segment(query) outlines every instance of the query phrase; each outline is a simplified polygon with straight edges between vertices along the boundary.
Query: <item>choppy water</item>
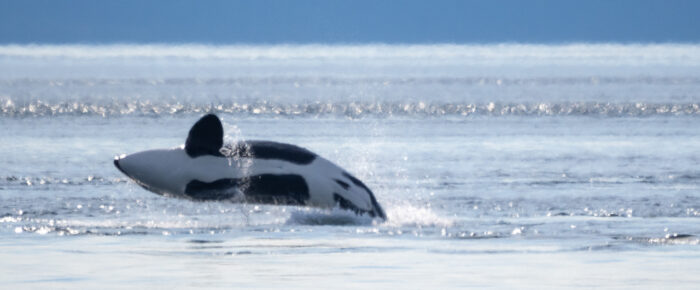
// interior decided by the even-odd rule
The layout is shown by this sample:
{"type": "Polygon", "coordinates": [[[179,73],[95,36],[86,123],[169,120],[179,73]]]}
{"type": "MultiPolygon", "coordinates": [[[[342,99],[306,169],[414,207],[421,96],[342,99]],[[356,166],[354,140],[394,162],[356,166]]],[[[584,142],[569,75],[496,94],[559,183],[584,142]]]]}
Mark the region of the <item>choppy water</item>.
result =
{"type": "Polygon", "coordinates": [[[538,288],[543,287],[694,288],[700,280],[696,270],[700,263],[700,45],[663,45],[319,46],[122,46],[0,46],[0,269],[0,282],[5,287],[115,288],[134,287],[281,287],[538,288]],[[228,140],[263,139],[299,144],[339,164],[370,185],[390,218],[384,224],[337,210],[190,201],[164,198],[139,188],[112,166],[113,155],[182,144],[191,124],[208,111],[222,116],[228,140]]]}

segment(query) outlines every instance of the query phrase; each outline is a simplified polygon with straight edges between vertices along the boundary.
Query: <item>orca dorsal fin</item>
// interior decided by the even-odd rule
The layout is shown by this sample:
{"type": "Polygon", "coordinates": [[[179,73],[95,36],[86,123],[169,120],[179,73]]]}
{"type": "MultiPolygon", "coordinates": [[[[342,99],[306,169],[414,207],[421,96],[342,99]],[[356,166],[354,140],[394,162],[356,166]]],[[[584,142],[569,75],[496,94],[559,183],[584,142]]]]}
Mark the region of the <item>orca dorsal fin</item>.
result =
{"type": "Polygon", "coordinates": [[[217,116],[213,114],[207,114],[195,123],[190,130],[185,145],[185,151],[192,158],[204,155],[210,155],[222,157],[224,156],[219,152],[223,144],[223,128],[221,122],[217,116]]]}

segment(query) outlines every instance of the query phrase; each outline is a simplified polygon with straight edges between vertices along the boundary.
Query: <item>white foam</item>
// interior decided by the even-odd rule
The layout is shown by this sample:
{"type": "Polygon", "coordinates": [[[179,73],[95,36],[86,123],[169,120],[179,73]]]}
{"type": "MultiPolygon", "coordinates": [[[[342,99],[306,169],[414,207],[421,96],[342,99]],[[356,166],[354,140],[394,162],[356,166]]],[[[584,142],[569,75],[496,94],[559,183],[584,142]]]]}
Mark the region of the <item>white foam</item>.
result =
{"type": "Polygon", "coordinates": [[[387,222],[383,225],[391,227],[449,227],[454,225],[454,220],[444,217],[442,217],[437,214],[429,207],[418,207],[408,204],[402,204],[398,205],[391,205],[385,207],[387,215],[387,222]]]}
{"type": "Polygon", "coordinates": [[[357,215],[353,212],[337,208],[329,210],[313,208],[299,208],[292,211],[290,216],[286,223],[288,225],[376,225],[384,227],[449,227],[455,224],[453,220],[440,216],[427,207],[418,207],[407,204],[393,205],[385,207],[387,215],[387,222],[382,222],[381,220],[362,215],[357,215]]]}

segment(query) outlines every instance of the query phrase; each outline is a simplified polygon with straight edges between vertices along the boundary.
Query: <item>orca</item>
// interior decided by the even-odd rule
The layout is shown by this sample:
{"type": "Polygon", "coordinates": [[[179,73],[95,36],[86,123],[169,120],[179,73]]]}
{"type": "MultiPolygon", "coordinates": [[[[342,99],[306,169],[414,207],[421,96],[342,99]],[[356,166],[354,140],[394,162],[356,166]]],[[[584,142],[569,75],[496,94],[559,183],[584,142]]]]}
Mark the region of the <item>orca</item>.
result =
{"type": "Polygon", "coordinates": [[[114,164],[120,171],[145,189],[164,196],[183,198],[198,201],[225,201],[282,205],[296,205],[329,208],[337,207],[374,218],[386,219],[385,213],[372,192],[364,183],[337,165],[304,148],[289,144],[267,141],[243,141],[224,146],[224,131],[220,120],[215,114],[208,114],[199,119],[190,130],[184,146],[170,149],[154,149],[115,157],[114,164]]]}

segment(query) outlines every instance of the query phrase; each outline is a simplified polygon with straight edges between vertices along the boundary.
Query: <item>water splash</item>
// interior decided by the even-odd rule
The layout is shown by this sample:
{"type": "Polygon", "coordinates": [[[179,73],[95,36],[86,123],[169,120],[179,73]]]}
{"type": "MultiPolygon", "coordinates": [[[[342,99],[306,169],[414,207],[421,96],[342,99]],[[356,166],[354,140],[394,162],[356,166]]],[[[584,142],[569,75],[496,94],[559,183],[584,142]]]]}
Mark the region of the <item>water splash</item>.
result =
{"type": "Polygon", "coordinates": [[[431,209],[427,207],[419,207],[408,204],[399,204],[397,205],[390,205],[386,208],[387,216],[387,221],[384,225],[391,227],[440,227],[444,228],[453,226],[456,222],[454,220],[440,216],[431,209]]]}

